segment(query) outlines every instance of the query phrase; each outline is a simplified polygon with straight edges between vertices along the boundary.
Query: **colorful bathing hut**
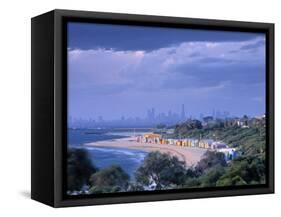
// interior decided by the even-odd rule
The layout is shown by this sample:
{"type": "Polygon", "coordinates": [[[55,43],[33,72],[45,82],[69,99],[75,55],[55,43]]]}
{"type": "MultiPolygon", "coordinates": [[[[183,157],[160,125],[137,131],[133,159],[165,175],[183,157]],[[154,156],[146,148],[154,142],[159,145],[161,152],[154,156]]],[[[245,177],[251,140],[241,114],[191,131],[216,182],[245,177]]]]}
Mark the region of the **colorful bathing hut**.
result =
{"type": "Polygon", "coordinates": [[[142,135],[137,137],[137,142],[144,143],[170,145],[175,145],[185,147],[194,147],[212,150],[224,153],[225,157],[227,161],[234,159],[237,155],[237,151],[233,148],[229,148],[226,144],[221,141],[215,141],[211,139],[204,139],[198,140],[200,139],[187,138],[181,139],[167,138],[163,138],[161,134],[157,133],[146,133],[142,135]]]}

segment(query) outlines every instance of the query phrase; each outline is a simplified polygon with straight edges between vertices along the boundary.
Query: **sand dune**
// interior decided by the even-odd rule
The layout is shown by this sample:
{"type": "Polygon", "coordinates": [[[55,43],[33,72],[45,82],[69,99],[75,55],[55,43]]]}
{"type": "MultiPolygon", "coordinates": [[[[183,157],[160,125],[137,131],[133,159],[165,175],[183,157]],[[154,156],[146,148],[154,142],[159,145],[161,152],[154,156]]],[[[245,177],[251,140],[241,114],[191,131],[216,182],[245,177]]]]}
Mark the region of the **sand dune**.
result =
{"type": "Polygon", "coordinates": [[[206,151],[206,149],[183,147],[173,145],[161,144],[141,143],[137,142],[135,137],[128,137],[130,138],[114,139],[115,140],[100,141],[91,143],[87,143],[84,145],[88,146],[103,147],[109,147],[124,148],[131,149],[140,150],[148,152],[154,151],[158,151],[162,153],[168,153],[172,155],[177,156],[181,161],[185,161],[187,166],[191,166],[196,164],[201,158],[206,151]]]}

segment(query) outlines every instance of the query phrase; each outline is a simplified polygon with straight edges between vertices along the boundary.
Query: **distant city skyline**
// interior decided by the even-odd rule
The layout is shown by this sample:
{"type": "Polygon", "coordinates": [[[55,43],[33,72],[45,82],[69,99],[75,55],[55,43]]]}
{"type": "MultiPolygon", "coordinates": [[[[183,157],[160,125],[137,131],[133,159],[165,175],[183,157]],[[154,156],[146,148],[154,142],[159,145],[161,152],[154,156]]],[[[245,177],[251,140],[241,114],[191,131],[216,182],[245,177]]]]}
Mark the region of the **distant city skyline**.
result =
{"type": "Polygon", "coordinates": [[[251,33],[181,29],[157,28],[135,26],[100,24],[68,23],[68,112],[70,119],[96,120],[125,120],[129,118],[152,119],[159,115],[170,117],[176,114],[180,121],[184,117],[200,117],[200,114],[212,114],[213,110],[226,111],[234,116],[248,115],[253,116],[265,113],[265,35],[260,33],[251,33]]]}
{"type": "MultiPolygon", "coordinates": [[[[233,116],[230,112],[218,110],[214,109],[207,114],[201,113],[196,116],[186,114],[184,104],[181,105],[181,111],[177,113],[177,112],[169,110],[170,111],[158,113],[154,108],[148,108],[145,115],[141,117],[135,116],[137,117],[122,116],[118,119],[107,119],[102,116],[98,116],[97,118],[89,118],[87,119],[68,117],[68,124],[70,128],[85,128],[108,127],[155,127],[160,124],[163,124],[169,127],[170,126],[187,121],[188,120],[192,120],[196,119],[202,121],[207,118],[209,119],[211,118],[215,120],[223,120],[231,118],[241,118],[245,115],[251,118],[255,116],[249,116],[245,114],[239,117],[237,116],[233,116]]],[[[255,117],[259,117],[265,114],[260,114],[255,117]]]]}
{"type": "MultiPolygon", "coordinates": [[[[231,114],[227,111],[222,111],[215,109],[206,114],[201,113],[194,116],[186,114],[184,106],[182,103],[181,107],[181,111],[178,112],[176,111],[169,110],[165,112],[159,112],[152,107],[153,108],[148,108],[146,112],[144,112],[142,116],[130,116],[122,115],[118,118],[114,119],[109,119],[105,117],[101,116],[93,116],[86,119],[90,120],[101,121],[114,121],[118,120],[137,119],[144,119],[154,121],[152,120],[159,119],[160,116],[168,118],[169,117],[177,117],[174,119],[180,120],[184,120],[188,118],[201,119],[203,118],[201,117],[211,116],[215,118],[222,118],[231,117],[231,114]]],[[[70,116],[68,116],[72,119],[83,119],[81,118],[77,118],[70,116]]]]}

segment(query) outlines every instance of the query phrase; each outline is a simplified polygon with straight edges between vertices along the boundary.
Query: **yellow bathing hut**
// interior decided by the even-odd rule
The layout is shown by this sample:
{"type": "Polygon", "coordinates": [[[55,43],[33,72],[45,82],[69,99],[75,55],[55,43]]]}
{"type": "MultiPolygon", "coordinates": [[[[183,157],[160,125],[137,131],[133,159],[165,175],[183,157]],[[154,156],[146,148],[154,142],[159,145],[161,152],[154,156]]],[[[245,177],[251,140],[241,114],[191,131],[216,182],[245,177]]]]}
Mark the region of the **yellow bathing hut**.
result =
{"type": "Polygon", "coordinates": [[[161,144],[161,134],[153,133],[145,133],[143,136],[143,137],[145,141],[145,142],[150,143],[156,143],[161,144]]]}

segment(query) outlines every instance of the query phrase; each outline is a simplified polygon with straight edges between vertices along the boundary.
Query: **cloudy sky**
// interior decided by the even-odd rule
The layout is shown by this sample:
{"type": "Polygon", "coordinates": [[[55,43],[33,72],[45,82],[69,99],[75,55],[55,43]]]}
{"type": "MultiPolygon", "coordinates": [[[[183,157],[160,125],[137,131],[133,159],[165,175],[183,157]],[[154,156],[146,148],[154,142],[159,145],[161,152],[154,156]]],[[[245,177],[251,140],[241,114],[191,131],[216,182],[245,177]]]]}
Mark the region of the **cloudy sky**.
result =
{"type": "Polygon", "coordinates": [[[265,113],[265,35],[260,33],[248,33],[166,28],[86,23],[68,23],[68,103],[69,115],[75,118],[91,118],[95,119],[100,116],[107,120],[118,119],[122,116],[131,117],[145,117],[147,109],[154,107],[157,113],[171,111],[179,113],[183,103],[185,106],[187,115],[197,116],[201,113],[208,115],[215,109],[222,111],[228,111],[233,115],[259,115],[265,113]]]}

